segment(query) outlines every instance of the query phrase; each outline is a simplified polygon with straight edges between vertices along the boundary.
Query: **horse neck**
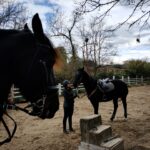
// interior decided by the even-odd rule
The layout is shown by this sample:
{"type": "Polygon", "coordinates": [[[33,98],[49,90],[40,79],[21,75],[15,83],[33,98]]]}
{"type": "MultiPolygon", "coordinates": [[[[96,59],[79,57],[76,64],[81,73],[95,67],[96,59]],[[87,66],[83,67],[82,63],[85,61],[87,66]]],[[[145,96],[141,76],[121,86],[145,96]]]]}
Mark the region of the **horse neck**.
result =
{"type": "Polygon", "coordinates": [[[5,82],[4,86],[5,84],[6,86],[6,82],[8,83],[8,81],[7,77],[4,76],[10,75],[9,76],[9,85],[11,88],[11,84],[16,84],[18,87],[18,83],[19,81],[23,82],[27,82],[21,78],[27,74],[29,66],[33,60],[34,52],[32,47],[34,46],[33,42],[34,38],[32,33],[23,31],[15,30],[0,30],[0,34],[4,35],[2,36],[4,37],[0,36],[0,44],[2,45],[2,49],[0,50],[0,54],[2,54],[3,58],[1,58],[0,62],[1,68],[2,74],[1,72],[1,77],[3,80],[6,78],[7,80],[2,82],[5,82]],[[19,67],[22,66],[21,68],[19,67]],[[27,58],[29,59],[26,59],[27,58]]]}
{"type": "Polygon", "coordinates": [[[84,86],[87,93],[88,94],[89,94],[95,89],[97,81],[96,83],[96,80],[87,74],[84,78],[83,81],[84,86]]]}
{"type": "Polygon", "coordinates": [[[14,34],[16,34],[20,32],[16,30],[4,30],[0,29],[0,46],[1,44],[0,53],[0,57],[1,55],[0,62],[1,73],[0,76],[0,84],[1,82],[0,86],[1,92],[0,97],[0,101],[3,100],[3,101],[7,100],[7,98],[11,88],[11,86],[13,83],[13,75],[14,77],[13,71],[12,73],[14,66],[13,68],[13,63],[14,55],[17,53],[15,53],[13,45],[16,45],[13,43],[15,43],[10,37],[14,34]]]}
{"type": "Polygon", "coordinates": [[[3,38],[4,38],[13,34],[19,33],[21,31],[17,30],[12,30],[14,29],[11,30],[7,29],[9,30],[5,29],[0,29],[0,39],[3,38]]]}

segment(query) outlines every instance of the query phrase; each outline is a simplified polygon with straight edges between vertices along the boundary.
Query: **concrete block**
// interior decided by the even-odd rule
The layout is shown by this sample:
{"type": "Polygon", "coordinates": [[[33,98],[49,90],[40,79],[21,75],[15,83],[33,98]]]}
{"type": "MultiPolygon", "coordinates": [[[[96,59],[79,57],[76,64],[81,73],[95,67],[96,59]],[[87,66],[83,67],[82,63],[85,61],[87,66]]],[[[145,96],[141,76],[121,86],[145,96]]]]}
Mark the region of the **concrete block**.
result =
{"type": "Polygon", "coordinates": [[[86,132],[87,132],[91,129],[96,127],[102,124],[101,117],[100,115],[95,114],[93,115],[87,116],[83,118],[80,119],[80,127],[81,131],[86,132]]]}
{"type": "Polygon", "coordinates": [[[80,147],[79,145],[78,150],[124,150],[124,146],[123,141],[121,138],[117,138],[115,139],[114,139],[106,143],[104,143],[100,146],[94,145],[95,144],[90,144],[85,142],[81,142],[80,147]]]}
{"type": "Polygon", "coordinates": [[[78,150],[106,150],[106,148],[101,147],[91,144],[83,142],[81,142],[80,147],[79,145],[78,150]]]}
{"type": "Polygon", "coordinates": [[[86,143],[87,141],[88,143],[100,146],[102,142],[106,140],[112,136],[112,130],[110,125],[101,125],[96,128],[90,130],[89,133],[88,139],[86,139],[86,143]]]}
{"type": "Polygon", "coordinates": [[[105,148],[107,150],[124,150],[124,142],[122,138],[115,138],[107,142],[101,144],[101,147],[105,148]]]}
{"type": "Polygon", "coordinates": [[[94,115],[87,116],[83,118],[80,119],[80,123],[81,137],[81,141],[86,141],[87,139],[88,137],[89,139],[89,130],[90,130],[97,127],[97,126],[101,125],[102,121],[101,120],[101,116],[99,115],[94,114],[94,115]]]}

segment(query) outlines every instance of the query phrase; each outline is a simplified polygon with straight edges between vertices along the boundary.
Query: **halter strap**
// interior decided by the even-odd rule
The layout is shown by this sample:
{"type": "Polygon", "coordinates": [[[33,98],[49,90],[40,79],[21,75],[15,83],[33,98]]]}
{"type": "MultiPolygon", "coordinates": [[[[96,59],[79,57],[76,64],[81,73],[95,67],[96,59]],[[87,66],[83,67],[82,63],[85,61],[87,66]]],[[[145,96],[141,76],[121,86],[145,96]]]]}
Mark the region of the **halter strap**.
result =
{"type": "MultiPolygon", "coordinates": [[[[43,98],[40,99],[34,103],[29,104],[23,108],[18,106],[14,104],[13,104],[16,110],[20,110],[32,116],[39,116],[40,118],[40,116],[43,112],[44,111],[45,101],[46,97],[44,95],[43,98]],[[42,111],[37,112],[39,113],[34,114],[26,108],[33,108],[31,107],[36,107],[40,109],[42,111]],[[37,104],[39,103],[42,102],[42,105],[37,104]]],[[[50,85],[50,88],[51,90],[56,89],[58,89],[58,87],[54,86],[51,87],[50,85]]],[[[55,96],[56,93],[57,95],[57,92],[56,92],[49,97],[51,97],[55,96]]]]}

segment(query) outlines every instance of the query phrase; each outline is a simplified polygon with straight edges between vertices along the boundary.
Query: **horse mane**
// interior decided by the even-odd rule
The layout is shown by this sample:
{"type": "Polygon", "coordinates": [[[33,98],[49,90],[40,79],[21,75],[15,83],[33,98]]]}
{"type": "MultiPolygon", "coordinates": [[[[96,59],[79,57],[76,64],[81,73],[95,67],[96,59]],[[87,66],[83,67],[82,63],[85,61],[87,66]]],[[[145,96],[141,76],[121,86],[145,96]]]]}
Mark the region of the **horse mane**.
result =
{"type": "Polygon", "coordinates": [[[0,38],[3,38],[9,35],[19,33],[20,31],[19,30],[15,30],[11,29],[13,30],[4,29],[0,29],[0,38]]]}
{"type": "MultiPolygon", "coordinates": [[[[84,78],[85,76],[88,80],[90,85],[89,88],[91,89],[92,87],[92,90],[95,86],[96,84],[97,86],[97,80],[92,76],[85,70],[83,70],[84,78]]],[[[78,70],[80,70],[79,68],[78,70]]],[[[81,68],[81,70],[82,70],[82,69],[81,68]]]]}
{"type": "Polygon", "coordinates": [[[89,77],[89,80],[92,84],[93,86],[95,84],[96,86],[97,82],[97,79],[90,75],[85,71],[89,77]]]}

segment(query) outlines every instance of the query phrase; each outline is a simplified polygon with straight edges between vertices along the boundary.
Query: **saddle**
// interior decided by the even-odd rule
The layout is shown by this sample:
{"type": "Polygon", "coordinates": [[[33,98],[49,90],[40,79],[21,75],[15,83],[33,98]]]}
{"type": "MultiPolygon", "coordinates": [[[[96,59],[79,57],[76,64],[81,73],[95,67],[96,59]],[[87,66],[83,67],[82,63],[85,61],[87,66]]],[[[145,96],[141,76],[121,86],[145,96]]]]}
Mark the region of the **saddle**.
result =
{"type": "Polygon", "coordinates": [[[100,79],[98,80],[97,85],[100,90],[104,93],[110,92],[110,91],[114,90],[115,86],[114,85],[109,78],[105,78],[107,79],[101,79],[103,80],[100,79]]]}

